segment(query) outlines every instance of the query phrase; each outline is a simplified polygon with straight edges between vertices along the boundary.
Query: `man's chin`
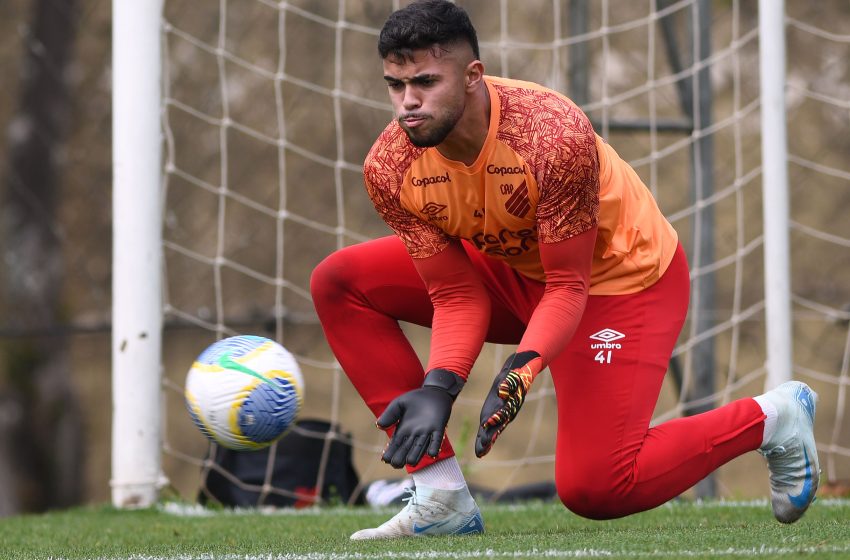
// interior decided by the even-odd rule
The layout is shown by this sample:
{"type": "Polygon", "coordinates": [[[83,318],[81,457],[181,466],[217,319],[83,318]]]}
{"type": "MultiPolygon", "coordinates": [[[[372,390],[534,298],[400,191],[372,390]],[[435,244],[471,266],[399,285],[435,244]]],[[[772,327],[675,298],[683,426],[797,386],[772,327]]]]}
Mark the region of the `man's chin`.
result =
{"type": "Polygon", "coordinates": [[[404,126],[402,126],[411,143],[415,146],[421,148],[428,148],[437,146],[441,140],[437,140],[432,136],[420,135],[404,126]]]}
{"type": "Polygon", "coordinates": [[[437,146],[440,142],[435,142],[429,139],[418,139],[408,134],[409,139],[413,145],[419,148],[428,148],[437,146]]]}

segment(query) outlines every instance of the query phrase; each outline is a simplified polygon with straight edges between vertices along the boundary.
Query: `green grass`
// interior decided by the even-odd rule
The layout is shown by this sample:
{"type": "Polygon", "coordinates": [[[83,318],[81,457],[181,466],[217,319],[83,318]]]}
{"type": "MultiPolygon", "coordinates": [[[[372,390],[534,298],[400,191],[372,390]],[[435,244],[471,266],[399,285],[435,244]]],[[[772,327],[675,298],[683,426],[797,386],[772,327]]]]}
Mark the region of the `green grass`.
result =
{"type": "Polygon", "coordinates": [[[0,519],[0,559],[18,559],[255,560],[337,560],[465,558],[749,558],[850,558],[850,501],[824,500],[815,503],[801,522],[788,526],[774,522],[767,503],[713,504],[675,503],[619,520],[599,522],[582,519],[555,504],[532,504],[520,506],[487,506],[482,509],[487,525],[486,535],[463,537],[438,537],[384,541],[349,542],[348,537],[355,530],[382,522],[395,511],[373,511],[366,508],[338,508],[265,514],[239,512],[203,511],[204,515],[177,515],[169,507],[137,511],[118,511],[108,507],[75,509],[66,511],[0,519]]]}

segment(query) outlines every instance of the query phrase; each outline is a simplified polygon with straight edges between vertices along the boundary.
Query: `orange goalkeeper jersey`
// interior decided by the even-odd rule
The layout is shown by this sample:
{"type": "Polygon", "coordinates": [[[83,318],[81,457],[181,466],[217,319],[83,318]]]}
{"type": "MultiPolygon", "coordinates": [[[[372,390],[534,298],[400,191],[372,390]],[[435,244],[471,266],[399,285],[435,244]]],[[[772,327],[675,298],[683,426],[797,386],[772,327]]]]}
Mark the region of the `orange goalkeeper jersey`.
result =
{"type": "Polygon", "coordinates": [[[413,258],[423,258],[439,253],[452,238],[469,240],[482,253],[501,260],[525,276],[545,283],[537,242],[558,242],[598,226],[590,280],[590,294],[609,295],[637,292],[655,283],[672,260],[678,241],[677,235],[634,170],[606,143],[595,134],[587,117],[565,96],[536,84],[488,76],[485,80],[489,93],[491,113],[488,136],[476,161],[470,166],[443,157],[436,148],[417,148],[395,120],[388,125],[376,141],[363,164],[366,188],[379,214],[404,243],[413,258]]]}

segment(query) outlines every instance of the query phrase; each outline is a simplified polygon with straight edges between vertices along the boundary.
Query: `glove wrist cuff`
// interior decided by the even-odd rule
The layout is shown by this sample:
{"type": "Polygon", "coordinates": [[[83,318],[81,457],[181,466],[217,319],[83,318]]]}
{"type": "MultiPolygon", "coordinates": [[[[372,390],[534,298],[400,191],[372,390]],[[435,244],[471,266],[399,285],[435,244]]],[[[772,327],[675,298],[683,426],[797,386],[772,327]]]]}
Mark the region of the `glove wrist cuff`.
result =
{"type": "Polygon", "coordinates": [[[436,368],[429,371],[426,375],[422,386],[438,387],[444,390],[455,400],[457,396],[463,388],[465,384],[465,380],[453,372],[445,369],[436,368]]]}
{"type": "Polygon", "coordinates": [[[532,350],[527,350],[512,354],[507,360],[506,365],[509,365],[513,369],[518,369],[523,367],[533,360],[541,357],[539,353],[532,350]]]}

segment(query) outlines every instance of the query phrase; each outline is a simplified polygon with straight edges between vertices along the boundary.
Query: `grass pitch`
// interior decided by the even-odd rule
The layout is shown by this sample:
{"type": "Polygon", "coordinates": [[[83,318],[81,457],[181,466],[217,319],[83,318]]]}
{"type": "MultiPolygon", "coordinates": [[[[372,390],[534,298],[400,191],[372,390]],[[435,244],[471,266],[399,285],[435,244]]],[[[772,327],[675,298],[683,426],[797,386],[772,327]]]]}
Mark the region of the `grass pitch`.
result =
{"type": "Polygon", "coordinates": [[[282,511],[270,513],[215,511],[174,504],[141,511],[119,511],[106,507],[81,509],[0,519],[0,559],[174,560],[321,560],[571,558],[818,558],[850,558],[850,500],[822,500],[815,503],[800,522],[787,526],[774,521],[767,502],[693,504],[680,501],[622,519],[600,522],[578,518],[558,504],[535,503],[518,506],[482,506],[488,533],[479,536],[426,538],[352,542],[347,538],[355,530],[383,522],[398,510],[375,511],[367,508],[340,508],[282,511]]]}

